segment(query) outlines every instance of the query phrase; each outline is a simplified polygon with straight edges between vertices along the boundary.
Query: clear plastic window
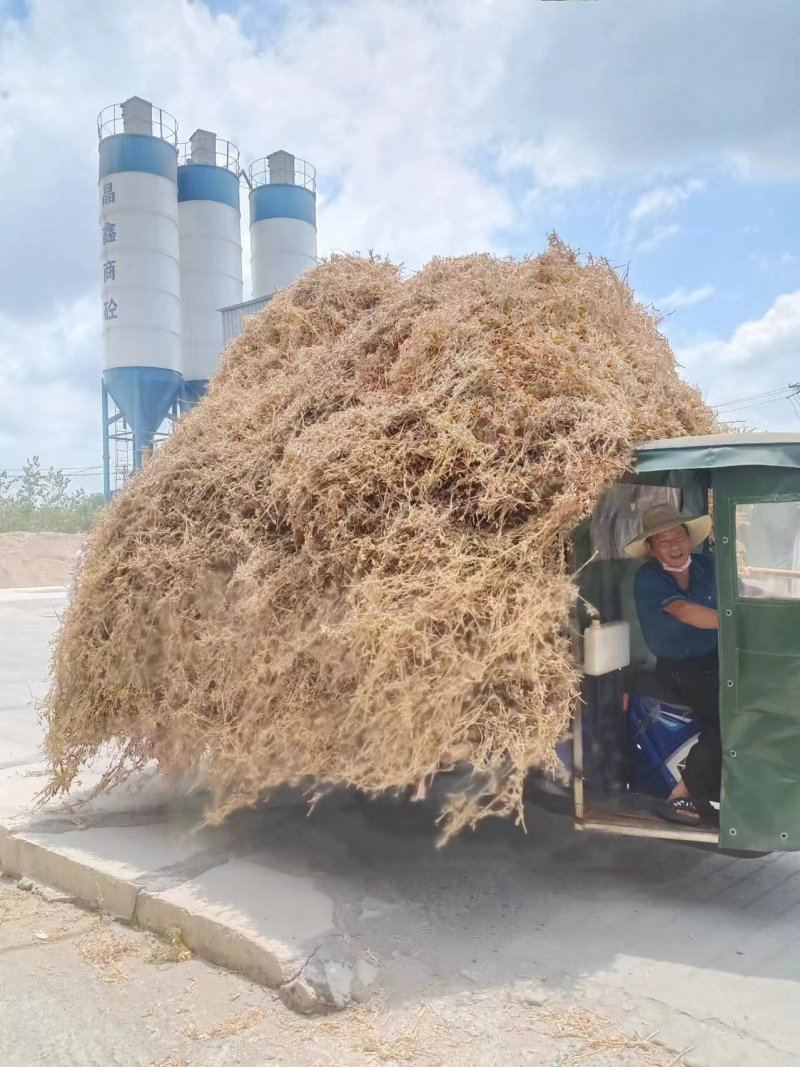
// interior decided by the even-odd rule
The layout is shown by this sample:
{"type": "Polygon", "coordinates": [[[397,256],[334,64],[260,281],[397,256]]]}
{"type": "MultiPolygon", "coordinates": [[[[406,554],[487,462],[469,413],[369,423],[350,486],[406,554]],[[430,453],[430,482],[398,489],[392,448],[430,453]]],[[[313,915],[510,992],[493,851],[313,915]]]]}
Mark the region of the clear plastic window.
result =
{"type": "Polygon", "coordinates": [[[600,560],[625,559],[625,547],[641,533],[641,514],[654,505],[668,503],[681,509],[681,490],[677,488],[626,483],[621,483],[614,486],[603,495],[593,515],[590,530],[592,549],[600,560]]]}
{"type": "Polygon", "coordinates": [[[766,598],[800,600],[800,501],[777,501],[736,505],[736,550],[739,596],[745,598],[766,598]]]}

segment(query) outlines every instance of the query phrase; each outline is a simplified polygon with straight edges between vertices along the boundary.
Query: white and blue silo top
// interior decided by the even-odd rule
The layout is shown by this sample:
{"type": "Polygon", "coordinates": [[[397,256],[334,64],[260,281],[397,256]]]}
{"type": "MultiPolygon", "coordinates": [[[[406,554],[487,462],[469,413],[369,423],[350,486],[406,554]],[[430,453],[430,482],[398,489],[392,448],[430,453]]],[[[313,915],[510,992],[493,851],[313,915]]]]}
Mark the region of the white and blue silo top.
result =
{"type": "Polygon", "coordinates": [[[144,100],[134,97],[123,103],[104,110],[99,117],[99,174],[101,179],[116,174],[134,172],[156,175],[177,182],[177,128],[171,116],[144,100]],[[154,122],[154,112],[158,117],[154,122]]]}
{"type": "Polygon", "coordinates": [[[207,201],[225,204],[238,211],[240,206],[239,191],[238,150],[228,142],[219,142],[227,148],[225,158],[218,161],[216,133],[197,129],[190,139],[187,161],[178,168],[178,201],[207,201]]]}
{"type": "Polygon", "coordinates": [[[284,151],[278,151],[253,163],[249,169],[250,197],[251,269],[254,298],[268,296],[290,284],[316,263],[316,184],[314,167],[284,151]]]}

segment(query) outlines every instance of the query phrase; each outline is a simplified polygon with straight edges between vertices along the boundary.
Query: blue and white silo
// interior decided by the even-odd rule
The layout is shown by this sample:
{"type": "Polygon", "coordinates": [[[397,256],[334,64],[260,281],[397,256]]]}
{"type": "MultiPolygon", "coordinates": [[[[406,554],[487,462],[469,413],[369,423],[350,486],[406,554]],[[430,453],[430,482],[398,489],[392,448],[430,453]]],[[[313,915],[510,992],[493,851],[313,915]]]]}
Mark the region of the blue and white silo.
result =
{"type": "Polygon", "coordinates": [[[224,344],[220,308],[242,302],[242,260],[238,149],[229,142],[218,139],[215,133],[198,129],[179,150],[178,185],[181,315],[181,370],[184,381],[184,401],[190,406],[203,396],[209,379],[215,373],[224,344]]]}
{"type": "Polygon", "coordinates": [[[317,263],[316,206],[316,183],[314,167],[284,151],[278,151],[253,163],[249,168],[251,261],[253,298],[266,297],[291,284],[303,273],[317,263]]]}
{"type": "Polygon", "coordinates": [[[99,188],[102,249],[104,366],[103,383],[106,483],[107,494],[109,437],[123,438],[122,432],[109,430],[120,414],[130,433],[133,469],[138,469],[181,391],[180,360],[180,295],[177,177],[177,126],[172,116],[139,97],[105,109],[99,116],[99,188]],[[109,396],[118,410],[118,416],[107,417],[109,396]]]}

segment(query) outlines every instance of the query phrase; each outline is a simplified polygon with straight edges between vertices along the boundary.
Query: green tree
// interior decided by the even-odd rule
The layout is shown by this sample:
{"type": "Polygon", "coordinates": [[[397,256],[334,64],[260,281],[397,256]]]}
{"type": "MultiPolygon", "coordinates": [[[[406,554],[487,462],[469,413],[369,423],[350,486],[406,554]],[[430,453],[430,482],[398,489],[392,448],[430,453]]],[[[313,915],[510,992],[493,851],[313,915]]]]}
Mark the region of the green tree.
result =
{"type": "Polygon", "coordinates": [[[0,532],[51,532],[80,533],[90,530],[105,503],[103,494],[87,494],[83,489],[71,490],[69,477],[61,470],[51,467],[43,470],[39,457],[34,456],[26,462],[21,475],[11,478],[6,471],[0,471],[0,532]]]}

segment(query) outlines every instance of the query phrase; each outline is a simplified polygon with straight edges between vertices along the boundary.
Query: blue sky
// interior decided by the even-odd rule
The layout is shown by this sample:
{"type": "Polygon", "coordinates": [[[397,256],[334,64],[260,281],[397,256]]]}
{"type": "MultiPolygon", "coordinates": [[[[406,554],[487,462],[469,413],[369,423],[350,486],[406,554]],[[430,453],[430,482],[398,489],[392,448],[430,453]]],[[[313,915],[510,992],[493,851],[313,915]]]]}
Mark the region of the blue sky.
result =
{"type": "MultiPolygon", "coordinates": [[[[414,267],[435,255],[482,250],[521,256],[542,249],[549,231],[625,269],[641,300],[656,303],[686,376],[716,402],[750,396],[800,379],[800,140],[799,5],[796,0],[606,0],[545,3],[537,0],[167,0],[0,0],[0,361],[5,387],[0,398],[0,467],[16,468],[34,451],[49,465],[97,467],[100,458],[99,383],[102,358],[97,258],[95,117],[103,106],[138,93],[177,115],[184,136],[201,125],[239,143],[245,162],[283,146],[319,168],[319,251],[374,249],[414,267]]],[[[800,430],[792,405],[784,401],[736,413],[756,428],[800,430]]]]}

